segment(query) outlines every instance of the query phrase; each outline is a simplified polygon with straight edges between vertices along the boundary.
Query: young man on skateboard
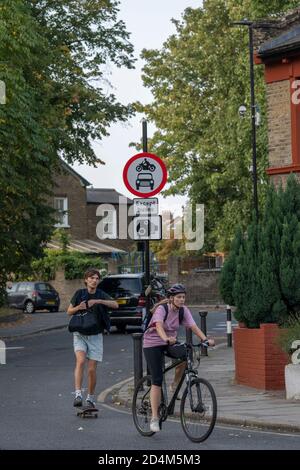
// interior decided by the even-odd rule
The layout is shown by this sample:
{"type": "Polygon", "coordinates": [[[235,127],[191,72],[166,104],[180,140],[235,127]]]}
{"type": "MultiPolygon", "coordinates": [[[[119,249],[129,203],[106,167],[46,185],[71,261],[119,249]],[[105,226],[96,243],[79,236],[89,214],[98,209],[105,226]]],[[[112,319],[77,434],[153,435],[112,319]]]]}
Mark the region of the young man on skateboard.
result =
{"type": "Polygon", "coordinates": [[[102,362],[103,352],[103,322],[101,322],[101,315],[103,315],[103,307],[114,309],[118,308],[118,303],[98,287],[100,280],[100,274],[98,270],[92,268],[87,270],[84,276],[84,281],[87,288],[78,290],[74,293],[67,311],[70,316],[82,311],[92,308],[97,312],[99,319],[99,325],[95,334],[85,335],[78,332],[73,332],[73,342],[76,359],[75,376],[75,392],[74,407],[81,407],[83,402],[82,393],[82,386],[84,367],[87,359],[88,363],[88,394],[86,400],[86,406],[95,407],[96,370],[98,362],[102,362]]]}

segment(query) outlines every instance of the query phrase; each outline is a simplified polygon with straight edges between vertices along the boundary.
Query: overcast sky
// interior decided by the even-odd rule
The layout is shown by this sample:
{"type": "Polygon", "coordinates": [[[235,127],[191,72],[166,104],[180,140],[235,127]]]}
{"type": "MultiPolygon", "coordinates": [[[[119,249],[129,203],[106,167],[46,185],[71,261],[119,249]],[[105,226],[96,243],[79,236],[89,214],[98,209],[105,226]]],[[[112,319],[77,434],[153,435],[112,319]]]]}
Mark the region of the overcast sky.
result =
{"type": "MultiPolygon", "coordinates": [[[[121,102],[125,104],[135,101],[140,101],[144,103],[151,102],[151,92],[142,86],[141,71],[144,62],[139,58],[142,48],[153,49],[160,49],[167,38],[175,32],[175,27],[171,22],[171,18],[180,19],[186,7],[196,8],[202,5],[202,0],[121,0],[119,17],[125,21],[128,30],[131,34],[131,41],[135,47],[136,66],[134,70],[111,68],[109,78],[114,88],[114,93],[121,102]]],[[[128,192],[123,182],[122,175],[123,168],[128,159],[136,153],[134,148],[129,148],[129,142],[138,142],[141,137],[141,115],[138,115],[127,124],[115,124],[110,129],[110,136],[95,144],[95,149],[98,156],[107,163],[95,169],[84,165],[74,165],[74,169],[89,181],[94,187],[103,188],[114,188],[129,198],[135,197],[128,192]]],[[[159,197],[160,212],[165,209],[171,210],[177,215],[181,213],[181,206],[185,201],[185,197],[171,197],[165,198],[159,197]]],[[[149,126],[148,135],[150,138],[153,131],[153,127],[149,126]]]]}

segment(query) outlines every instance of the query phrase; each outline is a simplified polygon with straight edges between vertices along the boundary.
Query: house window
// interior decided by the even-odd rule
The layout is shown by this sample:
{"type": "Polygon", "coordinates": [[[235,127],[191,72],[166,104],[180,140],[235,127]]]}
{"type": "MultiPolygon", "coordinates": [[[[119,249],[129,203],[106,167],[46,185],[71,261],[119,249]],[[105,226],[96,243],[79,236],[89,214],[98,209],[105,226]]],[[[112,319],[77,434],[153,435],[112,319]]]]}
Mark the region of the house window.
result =
{"type": "Polygon", "coordinates": [[[54,200],[54,207],[56,211],[56,216],[57,222],[54,227],[68,227],[68,198],[66,197],[55,197],[54,200]]]}
{"type": "Polygon", "coordinates": [[[103,219],[103,232],[104,238],[112,239],[116,239],[117,238],[116,229],[116,211],[114,210],[107,210],[106,212],[107,216],[103,219]]]}

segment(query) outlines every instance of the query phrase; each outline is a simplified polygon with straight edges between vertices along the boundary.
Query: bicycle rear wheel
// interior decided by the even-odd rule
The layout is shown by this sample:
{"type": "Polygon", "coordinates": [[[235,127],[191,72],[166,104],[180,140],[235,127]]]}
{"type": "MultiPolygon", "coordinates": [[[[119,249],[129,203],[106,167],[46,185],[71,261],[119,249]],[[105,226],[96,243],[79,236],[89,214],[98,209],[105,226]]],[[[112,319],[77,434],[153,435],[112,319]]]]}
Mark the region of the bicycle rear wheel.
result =
{"type": "Polygon", "coordinates": [[[213,430],[216,421],[217,413],[217,402],[214,390],[210,383],[204,379],[200,378],[196,378],[191,383],[191,385],[186,387],[181,401],[180,414],[182,427],[187,437],[193,442],[201,442],[207,439],[213,430]]]}
{"type": "Polygon", "coordinates": [[[151,410],[150,396],[151,382],[151,376],[149,375],[142,378],[138,383],[134,392],[133,400],[132,405],[132,410],[133,420],[136,427],[140,434],[144,436],[149,437],[156,434],[150,430],[151,410]]]}

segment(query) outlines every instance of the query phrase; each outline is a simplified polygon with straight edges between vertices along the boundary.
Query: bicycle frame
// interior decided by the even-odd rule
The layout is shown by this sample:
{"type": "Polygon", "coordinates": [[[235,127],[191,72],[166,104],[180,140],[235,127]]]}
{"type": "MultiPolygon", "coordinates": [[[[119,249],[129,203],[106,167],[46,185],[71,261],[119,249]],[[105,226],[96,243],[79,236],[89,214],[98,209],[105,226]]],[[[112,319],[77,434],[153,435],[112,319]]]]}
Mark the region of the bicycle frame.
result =
{"type": "MultiPolygon", "coordinates": [[[[164,383],[165,381],[165,374],[180,364],[186,362],[186,367],[182,376],[169,402],[165,404],[167,408],[167,416],[174,414],[175,405],[177,396],[182,385],[185,380],[186,380],[188,387],[192,378],[198,376],[198,371],[193,369],[192,356],[192,347],[187,347],[187,360],[179,360],[173,363],[169,366],[164,369],[164,383]]],[[[192,404],[192,398],[190,388],[189,391],[189,396],[192,404]]],[[[201,403],[201,397],[198,397],[199,402],[201,403]]],[[[168,397],[164,397],[165,400],[168,397]]]]}
{"type": "MultiPolygon", "coordinates": [[[[200,347],[202,343],[193,345],[185,344],[187,353],[186,358],[182,360],[178,359],[163,368],[163,378],[161,400],[158,411],[159,413],[159,426],[162,427],[162,423],[167,420],[168,416],[175,414],[175,404],[180,389],[186,380],[186,386],[182,392],[179,414],[182,427],[185,434],[191,441],[197,443],[202,442],[208,438],[212,432],[216,423],[217,413],[217,402],[215,393],[213,388],[209,382],[203,378],[198,377],[198,370],[193,368],[193,346],[200,347]],[[166,384],[166,374],[177,366],[186,363],[183,373],[173,393],[169,402],[166,384]]],[[[134,423],[138,431],[145,437],[151,437],[156,432],[151,430],[150,420],[151,416],[151,404],[150,400],[151,386],[151,378],[148,374],[140,380],[136,387],[133,398],[132,410],[134,423]]]]}

